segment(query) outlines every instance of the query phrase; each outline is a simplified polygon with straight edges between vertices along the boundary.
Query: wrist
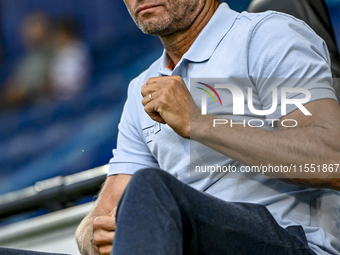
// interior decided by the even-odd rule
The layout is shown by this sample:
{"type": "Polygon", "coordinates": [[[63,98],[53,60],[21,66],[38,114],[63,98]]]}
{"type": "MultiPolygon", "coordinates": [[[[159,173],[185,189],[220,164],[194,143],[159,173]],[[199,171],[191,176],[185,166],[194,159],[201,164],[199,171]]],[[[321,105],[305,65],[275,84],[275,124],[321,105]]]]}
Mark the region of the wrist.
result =
{"type": "Polygon", "coordinates": [[[214,117],[210,115],[200,115],[194,118],[191,118],[190,123],[190,128],[191,126],[190,133],[190,139],[197,141],[203,141],[207,136],[207,135],[213,126],[213,123],[214,117]]]}

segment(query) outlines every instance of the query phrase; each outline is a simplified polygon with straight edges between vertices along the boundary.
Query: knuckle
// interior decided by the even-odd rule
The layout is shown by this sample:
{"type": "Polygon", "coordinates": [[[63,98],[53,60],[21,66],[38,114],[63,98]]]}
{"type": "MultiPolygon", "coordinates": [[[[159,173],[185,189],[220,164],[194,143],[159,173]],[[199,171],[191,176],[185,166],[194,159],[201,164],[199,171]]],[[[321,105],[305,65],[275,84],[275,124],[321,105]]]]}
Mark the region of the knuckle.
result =
{"type": "Polygon", "coordinates": [[[162,91],[161,96],[163,96],[169,94],[172,89],[171,87],[171,83],[167,85],[170,85],[165,87],[164,87],[162,91]]]}
{"type": "Polygon", "coordinates": [[[172,80],[174,80],[174,84],[176,84],[182,81],[182,77],[181,77],[177,75],[173,77],[175,78],[172,80]]]}
{"type": "Polygon", "coordinates": [[[141,94],[143,97],[147,96],[148,92],[147,88],[142,88],[141,93],[141,94]]]}
{"type": "Polygon", "coordinates": [[[94,219],[94,223],[99,224],[103,224],[104,220],[105,222],[106,216],[99,216],[94,219]]]}
{"type": "Polygon", "coordinates": [[[154,78],[152,77],[151,77],[146,80],[146,84],[148,84],[152,82],[154,78]]]}
{"type": "Polygon", "coordinates": [[[170,90],[174,90],[178,87],[179,81],[177,80],[172,80],[171,83],[169,83],[168,89],[170,90]]]}
{"type": "Polygon", "coordinates": [[[150,110],[150,109],[149,105],[145,105],[144,108],[144,110],[147,114],[150,110]]]}
{"type": "Polygon", "coordinates": [[[93,228],[96,229],[99,227],[100,227],[101,223],[101,221],[102,221],[100,217],[96,217],[93,222],[93,228]]]}
{"type": "Polygon", "coordinates": [[[175,84],[176,80],[172,77],[167,80],[167,85],[169,86],[173,86],[171,85],[175,84]]]}
{"type": "Polygon", "coordinates": [[[93,244],[98,245],[100,244],[100,234],[96,232],[96,233],[93,234],[93,239],[92,240],[93,244]]]}
{"type": "Polygon", "coordinates": [[[159,96],[159,102],[161,105],[165,105],[163,104],[167,103],[167,98],[165,94],[161,94],[163,95],[159,96]]]}

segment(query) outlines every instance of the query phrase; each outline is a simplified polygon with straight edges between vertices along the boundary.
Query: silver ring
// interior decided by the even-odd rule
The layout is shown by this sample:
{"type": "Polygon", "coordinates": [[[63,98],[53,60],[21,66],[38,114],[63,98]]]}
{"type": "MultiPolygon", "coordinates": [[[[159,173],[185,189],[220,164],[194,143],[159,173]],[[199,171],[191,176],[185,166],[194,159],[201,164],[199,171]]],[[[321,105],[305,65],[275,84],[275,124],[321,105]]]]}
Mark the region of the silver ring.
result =
{"type": "Polygon", "coordinates": [[[151,95],[151,94],[150,92],[149,97],[150,101],[154,100],[153,99],[151,95]]]}

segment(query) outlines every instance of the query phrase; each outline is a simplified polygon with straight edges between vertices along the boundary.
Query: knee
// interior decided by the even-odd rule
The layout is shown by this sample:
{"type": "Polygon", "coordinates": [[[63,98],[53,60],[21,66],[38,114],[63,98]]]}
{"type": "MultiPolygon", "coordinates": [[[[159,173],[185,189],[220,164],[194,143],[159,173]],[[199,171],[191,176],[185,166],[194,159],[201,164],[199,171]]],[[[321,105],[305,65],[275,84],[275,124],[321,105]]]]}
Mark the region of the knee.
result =
{"type": "Polygon", "coordinates": [[[130,182],[145,183],[149,184],[148,185],[152,184],[157,183],[161,180],[163,180],[169,176],[171,175],[160,169],[150,168],[146,168],[136,172],[132,177],[130,182]]]}
{"type": "Polygon", "coordinates": [[[129,182],[128,189],[135,189],[141,190],[142,188],[156,190],[159,188],[163,188],[169,186],[167,185],[173,181],[171,180],[176,178],[172,176],[172,175],[163,170],[159,169],[151,168],[146,168],[136,172],[132,177],[129,182]]]}
{"type": "MultiPolygon", "coordinates": [[[[166,186],[167,181],[165,180],[167,175],[171,176],[163,170],[151,168],[146,168],[136,172],[131,178],[123,194],[123,197],[129,197],[129,198],[133,197],[134,199],[141,196],[146,197],[151,196],[151,194],[158,193],[166,186]]],[[[144,198],[139,200],[144,200],[144,198]]]]}

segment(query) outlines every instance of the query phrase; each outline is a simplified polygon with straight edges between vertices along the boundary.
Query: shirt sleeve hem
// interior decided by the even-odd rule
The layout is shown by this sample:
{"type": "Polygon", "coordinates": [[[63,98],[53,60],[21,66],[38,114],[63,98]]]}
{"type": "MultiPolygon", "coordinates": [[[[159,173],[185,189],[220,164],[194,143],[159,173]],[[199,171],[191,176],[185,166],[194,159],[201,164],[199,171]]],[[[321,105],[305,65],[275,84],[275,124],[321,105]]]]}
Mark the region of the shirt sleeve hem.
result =
{"type": "MultiPolygon", "coordinates": [[[[114,175],[121,174],[133,175],[135,173],[139,170],[147,168],[155,168],[155,166],[147,165],[136,163],[125,163],[121,162],[123,163],[110,163],[109,166],[109,171],[107,175],[108,176],[114,175]]],[[[157,168],[159,168],[158,166],[157,168]]]]}

